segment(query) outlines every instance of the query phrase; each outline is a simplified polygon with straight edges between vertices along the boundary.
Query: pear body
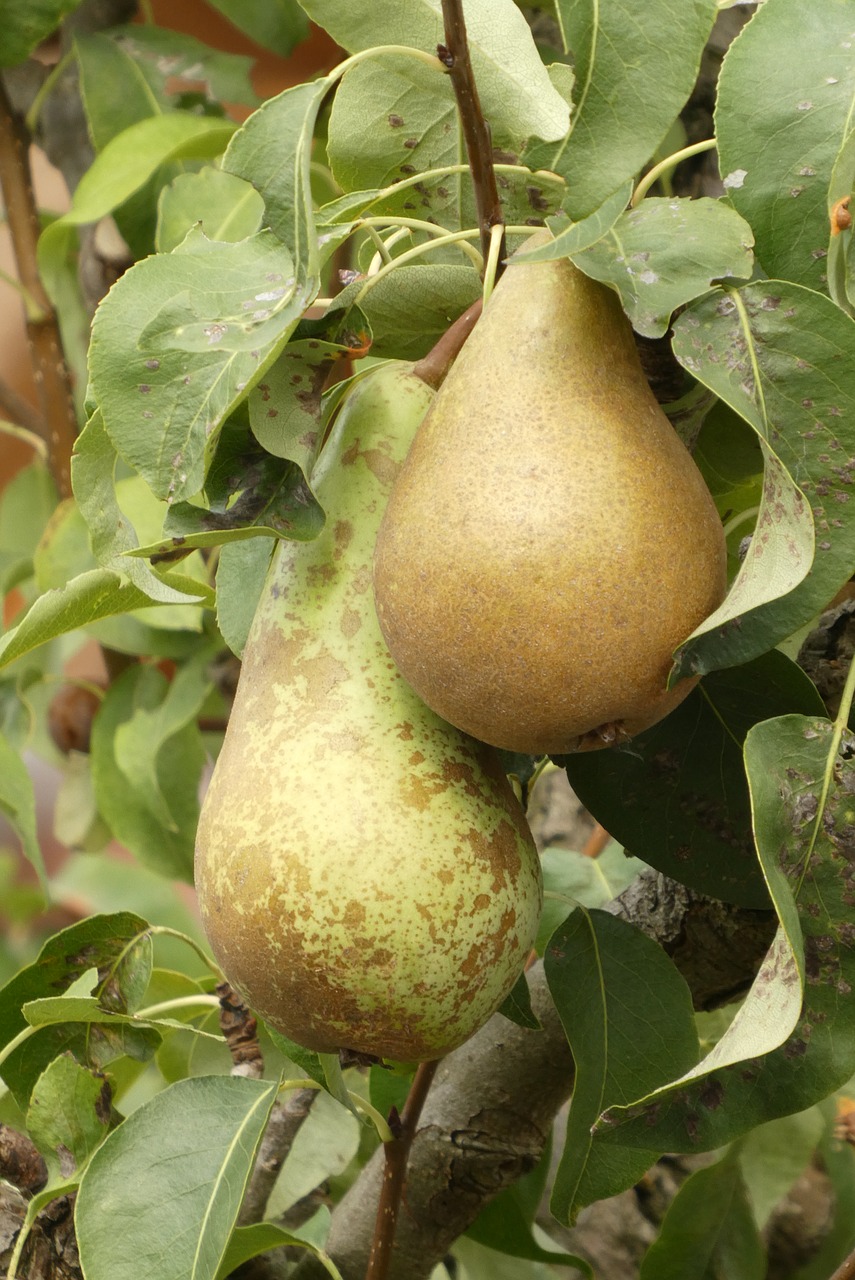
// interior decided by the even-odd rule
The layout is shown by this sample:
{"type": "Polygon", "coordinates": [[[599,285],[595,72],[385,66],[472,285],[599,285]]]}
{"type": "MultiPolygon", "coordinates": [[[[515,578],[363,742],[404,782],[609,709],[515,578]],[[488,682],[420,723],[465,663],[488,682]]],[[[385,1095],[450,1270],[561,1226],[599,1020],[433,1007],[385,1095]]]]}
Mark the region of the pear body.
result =
{"type": "Polygon", "coordinates": [[[540,864],[523,814],[494,752],[445,723],[417,698],[399,674],[380,635],[371,590],[371,562],[376,531],[390,486],[432,394],[406,365],[388,365],[373,371],[349,393],[311,481],[328,520],[314,543],[280,543],[246,646],[233,712],[201,815],[196,852],[196,878],[203,920],[214,953],[228,979],[273,1027],[308,1048],[325,1052],[346,1048],[391,1059],[420,1060],[441,1056],[462,1042],[495,1011],[519,976],[535,935],[541,904],[540,864]]]}
{"type": "Polygon", "coordinates": [[[651,726],[681,701],[694,681],[666,689],[673,651],[720,602],[725,590],[725,544],[720,520],[699,471],[651,393],[639,363],[630,327],[613,292],[582,274],[568,259],[553,262],[509,265],[425,417],[392,492],[378,537],[374,574],[378,615],[389,649],[410,684],[439,715],[486,742],[523,753],[561,753],[610,745],[651,726]]]}

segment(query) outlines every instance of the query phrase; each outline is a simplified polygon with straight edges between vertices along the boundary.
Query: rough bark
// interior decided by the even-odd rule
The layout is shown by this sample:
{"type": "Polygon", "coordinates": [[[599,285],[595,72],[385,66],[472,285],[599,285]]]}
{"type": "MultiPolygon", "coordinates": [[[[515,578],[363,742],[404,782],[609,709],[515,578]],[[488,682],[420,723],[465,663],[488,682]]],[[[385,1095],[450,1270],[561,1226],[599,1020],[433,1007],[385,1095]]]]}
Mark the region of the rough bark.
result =
{"type": "MultiPolygon", "coordinates": [[[[538,1162],[554,1117],[572,1089],[573,1061],[546,985],[542,965],[538,963],[528,973],[533,1005],[544,1030],[526,1031],[497,1014],[479,1033],[442,1063],[426,1106],[414,1145],[390,1280],[425,1280],[459,1235],[474,1221],[483,1206],[538,1162]]],[[[767,949],[774,931],[773,913],[741,910],[698,895],[654,872],[646,872],[610,908],[654,937],[674,960],[688,982],[697,1008],[706,1009],[731,1000],[747,989],[767,949]]],[[[360,1280],[365,1272],[383,1166],[383,1151],[378,1152],[334,1212],[328,1249],[346,1280],[360,1280]]],[[[295,1272],[299,1280],[321,1280],[325,1272],[309,1258],[295,1272]]]]}

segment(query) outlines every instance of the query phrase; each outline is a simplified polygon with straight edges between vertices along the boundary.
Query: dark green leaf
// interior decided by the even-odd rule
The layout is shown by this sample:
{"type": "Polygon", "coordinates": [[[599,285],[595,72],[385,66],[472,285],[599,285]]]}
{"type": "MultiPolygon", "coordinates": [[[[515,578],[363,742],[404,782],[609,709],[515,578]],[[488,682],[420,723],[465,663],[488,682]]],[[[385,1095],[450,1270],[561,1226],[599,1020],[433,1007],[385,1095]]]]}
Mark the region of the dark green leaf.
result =
{"type": "Polygon", "coordinates": [[[317,1246],[294,1235],[271,1222],[263,1222],[249,1226],[236,1228],[231,1236],[220,1266],[216,1273],[216,1280],[225,1280],[243,1263],[260,1254],[286,1245],[310,1251],[321,1263],[330,1276],[337,1280],[341,1280],[341,1274],[327,1254],[317,1246]]]}
{"type": "Polygon", "coordinates": [[[225,641],[236,656],[241,657],[266,578],[274,545],[271,539],[256,538],[225,544],[220,550],[217,571],[217,623],[225,641]]]}
{"type": "Polygon", "coordinates": [[[510,1187],[486,1206],[466,1233],[468,1237],[506,1256],[545,1263],[558,1267],[571,1267],[589,1277],[594,1274],[587,1262],[574,1255],[547,1249],[537,1242],[532,1233],[532,1225],[524,1210],[519,1192],[516,1187],[510,1187]]]}
{"type": "Polygon", "coordinates": [[[716,292],[691,304],[675,323],[674,350],[681,363],[754,427],[767,455],[766,491],[749,553],[727,600],[679,650],[675,672],[698,673],[749,660],[789,636],[819,613],[851,574],[855,556],[855,507],[850,504],[855,464],[855,367],[850,357],[855,339],[855,323],[828,299],[801,286],[781,281],[760,281],[732,291],[716,292]],[[817,553],[811,567],[803,531],[812,509],[817,553]]]}
{"type": "Polygon", "coordinates": [[[326,1088],[326,1079],[320,1055],[297,1044],[268,1026],[267,1030],[274,1045],[283,1055],[291,1061],[312,1080],[326,1088]]]}
{"type": "Polygon", "coordinates": [[[102,32],[76,35],[75,45],[80,81],[80,90],[90,135],[96,152],[100,152],[116,136],[140,121],[163,114],[166,95],[157,92],[147,71],[131,56],[128,49],[102,32]]]}
{"type": "Polygon", "coordinates": [[[75,1169],[80,1170],[106,1135],[111,1120],[111,1089],[104,1076],[78,1064],[70,1054],[63,1054],[51,1063],[38,1079],[31,1094],[27,1117],[27,1131],[47,1159],[56,1174],[68,1177],[75,1169]]]}
{"type": "Polygon", "coordinates": [[[543,852],[542,860],[545,899],[535,946],[539,954],[543,953],[553,932],[577,905],[589,907],[602,907],[619,895],[645,868],[645,863],[627,854],[616,841],[612,841],[598,857],[592,858],[579,851],[553,847],[548,848],[543,852]]]}
{"type": "Polygon", "coordinates": [[[25,61],[31,52],[57,28],[64,17],[78,8],[82,0],[28,0],[24,5],[18,0],[0,0],[0,30],[3,34],[0,49],[0,66],[14,66],[25,61]]]}
{"type": "Polygon", "coordinates": [[[631,852],[673,878],[709,895],[759,908],[770,905],[752,840],[750,805],[742,758],[742,744],[751,725],[795,709],[806,714],[822,712],[820,697],[807,677],[784,655],[774,651],[745,666],[710,675],[668,718],[622,747],[563,758],[571,784],[581,800],[614,837],[631,852]]]}
{"type": "Polygon", "coordinates": [[[622,1150],[614,1143],[609,1149],[591,1140],[591,1125],[606,1108],[631,1097],[640,1097],[694,1065],[699,1053],[690,995],[683,979],[658,945],[632,926],[605,912],[580,908],[555,931],[543,959],[549,987],[573,1053],[576,1074],[565,1147],[553,1187],[552,1210],[561,1221],[571,1221],[581,1207],[633,1185],[656,1158],[656,1151],[622,1150]]]}
{"type": "MultiPolygon", "coordinates": [[[[282,57],[288,57],[296,44],[309,36],[309,25],[305,14],[296,0],[209,0],[210,4],[232,22],[236,27],[254,40],[263,48],[268,49],[282,57]]],[[[228,98],[228,94],[221,92],[220,96],[228,98]]]]}
{"type": "MultiPolygon", "coordinates": [[[[716,124],[721,170],[730,200],[755,230],[757,258],[768,276],[780,277],[819,289],[824,287],[829,230],[826,197],[835,160],[851,124],[851,110],[855,86],[855,60],[852,55],[853,13],[850,0],[828,4],[818,0],[779,0],[761,7],[726,56],[718,85],[716,124]]],[[[804,320],[795,323],[799,332],[808,325],[804,320]]]]}
{"type": "MultiPolygon", "coordinates": [[[[45,943],[36,961],[21,971],[0,990],[0,1046],[6,1045],[28,1025],[21,1009],[27,1002],[56,995],[93,967],[105,973],[121,973],[121,959],[134,951],[134,943],[149,930],[146,921],[134,914],[123,912],[118,914],[93,916],[56,934],[45,943]]],[[[37,1031],[3,1062],[0,1074],[20,1104],[25,1107],[34,1084],[48,1064],[68,1048],[83,1062],[87,1059],[86,1027],[71,1024],[37,1031]]],[[[136,1034],[146,1040],[152,1053],[160,1039],[155,1033],[140,1031],[136,1034]]],[[[103,1062],[109,1047],[101,1040],[96,1047],[103,1062]]],[[[144,1051],[146,1044],[135,1042],[132,1046],[144,1051]]]]}
{"type": "Polygon", "coordinates": [[[519,1026],[535,1030],[541,1029],[541,1023],[532,1010],[530,994],[527,981],[524,973],[522,973],[513,988],[500,1007],[498,1012],[519,1026]]]}
{"type": "Polygon", "coordinates": [[[741,1280],[766,1280],[766,1254],[752,1217],[742,1176],[734,1155],[730,1154],[714,1165],[697,1171],[687,1179],[670,1205],[663,1221],[660,1234],[643,1259],[639,1280],[711,1280],[718,1276],[741,1280]]]}
{"type": "MultiPolygon", "coordinates": [[[[853,792],[855,788],[850,739],[838,751],[834,725],[824,719],[792,715],[759,723],[748,732],[745,749],[758,844],[767,876],[774,878],[779,914],[790,917],[797,911],[804,947],[805,981],[801,1014],[784,1044],[770,1052],[752,1051],[753,1018],[743,1014],[743,1036],[748,1043],[740,1061],[729,1056],[719,1068],[715,1051],[697,1067],[696,1077],[661,1091],[634,1106],[615,1108],[596,1131],[601,1142],[648,1148],[653,1141],[661,1152],[713,1149],[775,1117],[803,1111],[839,1088],[855,1072],[855,931],[850,920],[855,899],[852,883],[853,792]]],[[[789,1000],[797,977],[792,964],[766,965],[748,998],[789,1000]]]]}
{"type": "MultiPolygon", "coordinates": [[[[360,308],[369,323],[372,335],[371,356],[415,361],[426,355],[445,331],[482,294],[481,282],[473,266],[425,265],[398,267],[371,288],[360,301],[360,308]]],[[[358,280],[335,299],[336,309],[352,301],[363,287],[364,282],[358,280]]]]}

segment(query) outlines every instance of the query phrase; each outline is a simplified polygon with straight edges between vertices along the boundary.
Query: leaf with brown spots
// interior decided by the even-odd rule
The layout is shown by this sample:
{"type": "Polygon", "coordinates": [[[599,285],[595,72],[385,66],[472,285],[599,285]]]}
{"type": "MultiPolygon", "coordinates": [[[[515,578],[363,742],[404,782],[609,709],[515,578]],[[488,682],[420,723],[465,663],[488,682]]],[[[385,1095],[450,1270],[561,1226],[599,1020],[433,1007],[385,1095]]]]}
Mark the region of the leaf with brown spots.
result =
{"type": "MultiPolygon", "coordinates": [[[[748,1042],[756,1029],[753,1017],[744,1018],[745,1058],[715,1069],[715,1052],[699,1066],[702,1076],[676,1083],[631,1106],[612,1109],[596,1126],[595,1143],[674,1152],[715,1149],[770,1119],[804,1110],[829,1096],[855,1072],[855,925],[851,922],[855,900],[855,766],[852,761],[853,739],[847,733],[840,744],[833,724],[823,718],[789,715],[757,725],[748,734],[745,751],[759,853],[782,921],[789,931],[799,969],[803,969],[803,1004],[794,1029],[776,1049],[750,1058],[748,1042]]],[[[751,993],[765,983],[769,1003],[786,1003],[797,975],[793,963],[774,963],[775,943],[751,993]]]]}
{"type": "Polygon", "coordinates": [[[855,323],[827,298],[801,286],[782,281],[758,281],[736,290],[716,291],[691,304],[674,325],[674,351],[683,365],[755,428],[767,455],[767,480],[774,480],[762,503],[758,526],[737,582],[721,608],[678,650],[675,674],[701,673],[745,662],[773,647],[817,615],[851,574],[855,556],[855,378],[855,323]],[[815,535],[814,563],[805,555],[804,524],[812,512],[815,535]],[[781,567],[797,560],[795,580],[781,567]],[[769,577],[780,579],[780,590],[770,594],[769,577]],[[741,583],[750,577],[753,584],[747,592],[741,583]]]}

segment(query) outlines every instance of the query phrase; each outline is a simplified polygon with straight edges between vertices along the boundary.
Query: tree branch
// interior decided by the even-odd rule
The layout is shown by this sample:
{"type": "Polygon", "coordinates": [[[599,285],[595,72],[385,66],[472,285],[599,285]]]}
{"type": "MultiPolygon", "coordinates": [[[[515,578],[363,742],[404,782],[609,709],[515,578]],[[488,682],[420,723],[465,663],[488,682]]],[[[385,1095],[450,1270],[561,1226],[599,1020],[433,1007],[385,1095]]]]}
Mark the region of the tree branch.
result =
{"type": "MultiPolygon", "coordinates": [[[[459,1235],[468,1228],[485,1205],[537,1162],[543,1151],[555,1114],[571,1093],[574,1064],[539,962],[528,972],[533,1007],[544,1028],[539,1032],[524,1030],[497,1014],[472,1039],[441,1062],[412,1148],[407,1179],[406,1210],[400,1220],[388,1280],[425,1280],[459,1235]]],[[[709,1008],[734,998],[749,986],[771,940],[776,922],[772,912],[750,911],[702,897],[654,872],[646,872],[609,908],[659,941],[688,981],[697,1008],[709,1008]]],[[[383,1152],[377,1152],[334,1212],[328,1250],[346,1280],[363,1280],[383,1172],[383,1152]]],[[[324,1272],[309,1258],[300,1264],[294,1280],[322,1280],[324,1272]]]]}
{"type": "MultiPolygon", "coordinates": [[[[486,264],[489,253],[492,227],[503,223],[504,219],[493,166],[491,130],[484,118],[470,60],[462,0],[442,0],[446,44],[438,48],[438,55],[448,68],[458,107],[474,187],[482,255],[486,264]]],[[[500,247],[496,278],[502,273],[505,248],[503,232],[500,247]]]]}
{"type": "Polygon", "coordinates": [[[68,369],[64,359],[56,316],[39,275],[36,250],[40,229],[29,164],[29,140],[21,119],[14,111],[4,84],[0,78],[0,181],[18,274],[27,300],[26,330],[40,402],[50,465],[61,498],[71,497],[70,462],[72,449],[77,432],[77,424],[68,369]]]}

